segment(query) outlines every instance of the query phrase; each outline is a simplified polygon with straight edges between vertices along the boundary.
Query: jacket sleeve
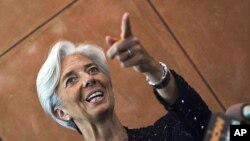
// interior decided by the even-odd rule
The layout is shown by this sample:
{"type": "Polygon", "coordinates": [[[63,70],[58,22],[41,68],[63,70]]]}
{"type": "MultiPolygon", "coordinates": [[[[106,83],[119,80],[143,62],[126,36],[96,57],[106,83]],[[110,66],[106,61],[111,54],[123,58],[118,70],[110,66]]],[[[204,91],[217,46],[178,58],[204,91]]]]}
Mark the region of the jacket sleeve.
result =
{"type": "Polygon", "coordinates": [[[191,87],[188,84],[183,78],[174,71],[170,70],[176,81],[177,86],[179,91],[179,95],[175,103],[171,105],[170,105],[158,94],[156,90],[154,90],[154,92],[157,98],[160,102],[165,108],[168,112],[168,115],[175,118],[175,119],[180,121],[185,124],[186,127],[194,133],[197,138],[202,139],[205,132],[206,127],[209,121],[211,114],[211,112],[206,104],[195,90],[191,87]]]}

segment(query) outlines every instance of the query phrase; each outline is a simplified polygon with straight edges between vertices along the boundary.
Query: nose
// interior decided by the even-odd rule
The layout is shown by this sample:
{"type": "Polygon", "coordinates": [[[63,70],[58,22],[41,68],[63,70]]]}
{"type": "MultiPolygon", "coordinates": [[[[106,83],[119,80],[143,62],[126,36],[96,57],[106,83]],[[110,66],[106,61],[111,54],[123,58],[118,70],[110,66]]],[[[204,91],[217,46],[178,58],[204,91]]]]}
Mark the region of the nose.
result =
{"type": "Polygon", "coordinates": [[[86,74],[85,75],[85,79],[83,80],[83,84],[82,84],[84,88],[90,87],[95,85],[96,84],[96,80],[95,79],[92,75],[86,74]]]}

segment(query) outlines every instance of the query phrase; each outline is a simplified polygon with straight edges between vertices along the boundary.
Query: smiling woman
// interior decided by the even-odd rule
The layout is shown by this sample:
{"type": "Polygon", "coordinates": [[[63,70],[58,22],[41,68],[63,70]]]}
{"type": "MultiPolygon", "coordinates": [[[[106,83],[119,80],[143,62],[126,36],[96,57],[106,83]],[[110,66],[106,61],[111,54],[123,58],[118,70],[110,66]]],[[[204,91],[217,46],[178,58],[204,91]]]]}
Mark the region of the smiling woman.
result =
{"type": "MultiPolygon", "coordinates": [[[[77,89],[76,85],[83,81],[85,82],[85,87],[93,84],[91,77],[97,76],[101,76],[106,78],[106,83],[110,83],[111,86],[110,76],[110,72],[106,63],[105,55],[100,48],[94,45],[90,44],[81,44],[77,49],[74,44],[68,41],[60,41],[52,48],[51,52],[46,61],[42,67],[37,78],[37,83],[38,89],[39,99],[42,105],[46,112],[54,118],[57,122],[66,127],[72,129],[77,130],[77,126],[75,125],[74,121],[70,120],[66,120],[65,117],[70,118],[63,114],[65,113],[60,108],[62,105],[61,101],[65,96],[65,99],[69,98],[74,95],[69,93],[74,92],[77,93],[77,89]]],[[[88,101],[93,99],[87,98],[88,101]]],[[[80,96],[80,94],[77,95],[80,96]]]]}
{"type": "Polygon", "coordinates": [[[111,79],[104,52],[98,46],[91,44],[81,44],[77,46],[68,41],[60,41],[54,45],[47,59],[39,71],[37,78],[37,88],[39,99],[44,110],[54,119],[63,126],[77,131],[82,134],[85,141],[166,141],[198,141],[202,140],[204,133],[206,127],[211,113],[207,106],[196,92],[185,82],[183,78],[170,69],[162,62],[158,62],[146,51],[137,38],[132,35],[128,13],[125,13],[122,19],[121,34],[120,41],[113,37],[107,36],[106,41],[110,48],[107,53],[107,56],[112,59],[116,58],[123,68],[132,67],[138,72],[144,75],[149,84],[153,87],[154,93],[159,101],[168,111],[168,113],[155,122],[154,125],[138,129],[132,129],[122,126],[114,110],[114,97],[111,79]]]}

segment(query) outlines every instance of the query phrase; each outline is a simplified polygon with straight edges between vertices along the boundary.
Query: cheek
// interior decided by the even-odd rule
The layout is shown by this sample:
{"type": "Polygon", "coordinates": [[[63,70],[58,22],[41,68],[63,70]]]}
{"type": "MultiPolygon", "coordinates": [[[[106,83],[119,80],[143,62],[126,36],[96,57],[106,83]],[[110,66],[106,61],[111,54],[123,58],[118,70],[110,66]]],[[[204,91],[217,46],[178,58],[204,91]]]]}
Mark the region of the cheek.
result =
{"type": "Polygon", "coordinates": [[[113,96],[113,88],[111,79],[109,79],[109,77],[104,74],[101,74],[97,76],[96,79],[97,80],[100,82],[103,87],[105,87],[105,88],[112,98],[113,96]]]}
{"type": "Polygon", "coordinates": [[[60,98],[62,102],[62,103],[66,104],[75,103],[77,101],[79,101],[80,97],[80,95],[79,90],[75,88],[75,89],[73,88],[71,88],[66,90],[60,94],[60,98]]]}
{"type": "Polygon", "coordinates": [[[67,91],[67,99],[74,102],[79,101],[80,97],[81,99],[80,88],[76,86],[77,87],[73,87],[67,91]]]}
{"type": "Polygon", "coordinates": [[[110,90],[112,90],[112,83],[110,79],[109,80],[109,76],[108,78],[107,76],[103,74],[103,77],[102,75],[101,80],[104,86],[110,90]]]}
{"type": "Polygon", "coordinates": [[[112,102],[113,103],[114,102],[114,98],[113,89],[112,82],[107,76],[104,82],[106,84],[104,84],[109,94],[110,99],[112,102]]]}

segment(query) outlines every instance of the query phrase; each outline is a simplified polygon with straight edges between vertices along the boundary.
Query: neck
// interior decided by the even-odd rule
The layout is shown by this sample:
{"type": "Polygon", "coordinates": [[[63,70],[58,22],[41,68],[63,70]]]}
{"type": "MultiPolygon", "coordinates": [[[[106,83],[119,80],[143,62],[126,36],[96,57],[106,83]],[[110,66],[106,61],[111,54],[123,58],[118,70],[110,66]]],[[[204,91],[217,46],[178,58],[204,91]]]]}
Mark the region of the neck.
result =
{"type": "Polygon", "coordinates": [[[82,134],[84,138],[84,140],[89,141],[89,140],[94,141],[127,141],[127,135],[126,131],[118,119],[115,113],[111,116],[111,117],[103,119],[100,121],[91,122],[83,121],[75,121],[75,122],[82,134]]]}

